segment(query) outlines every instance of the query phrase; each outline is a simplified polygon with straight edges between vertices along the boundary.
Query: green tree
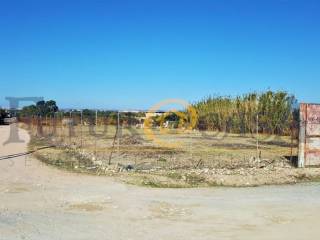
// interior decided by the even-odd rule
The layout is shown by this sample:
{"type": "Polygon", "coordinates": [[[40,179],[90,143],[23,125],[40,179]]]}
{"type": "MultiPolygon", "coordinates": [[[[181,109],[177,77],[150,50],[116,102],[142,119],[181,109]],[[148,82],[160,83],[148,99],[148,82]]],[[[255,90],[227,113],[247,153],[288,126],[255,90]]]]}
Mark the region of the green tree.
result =
{"type": "Polygon", "coordinates": [[[35,104],[37,105],[31,105],[23,107],[19,115],[24,117],[29,116],[48,116],[52,115],[59,110],[58,106],[57,106],[55,101],[51,100],[47,101],[40,101],[35,104]]]}

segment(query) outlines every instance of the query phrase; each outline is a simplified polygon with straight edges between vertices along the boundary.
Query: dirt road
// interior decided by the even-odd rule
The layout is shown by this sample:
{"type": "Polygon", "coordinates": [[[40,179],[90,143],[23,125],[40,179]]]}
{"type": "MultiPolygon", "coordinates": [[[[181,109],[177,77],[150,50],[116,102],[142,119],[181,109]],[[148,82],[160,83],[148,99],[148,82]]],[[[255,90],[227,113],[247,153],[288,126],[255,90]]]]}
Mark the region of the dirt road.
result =
{"type": "MultiPolygon", "coordinates": [[[[174,189],[158,189],[144,188],[122,184],[115,181],[110,178],[81,175],[58,170],[44,165],[38,161],[24,156],[15,158],[0,160],[0,240],[23,239],[41,240],[46,239],[79,239],[83,240],[106,239],[171,239],[269,239],[318,239],[320,232],[319,224],[320,208],[320,184],[314,184],[249,188],[174,189]]],[[[25,152],[29,137],[26,131],[20,129],[20,135],[24,142],[2,145],[9,138],[9,126],[0,126],[0,156],[25,152]]]]}

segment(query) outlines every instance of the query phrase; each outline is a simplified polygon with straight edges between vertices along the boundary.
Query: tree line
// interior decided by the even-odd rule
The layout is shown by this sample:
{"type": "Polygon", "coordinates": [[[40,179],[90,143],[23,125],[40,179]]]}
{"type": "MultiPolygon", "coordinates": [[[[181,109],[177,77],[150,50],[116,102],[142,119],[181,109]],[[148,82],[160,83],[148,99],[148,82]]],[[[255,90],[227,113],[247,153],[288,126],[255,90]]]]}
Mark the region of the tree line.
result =
{"type": "MultiPolygon", "coordinates": [[[[89,124],[95,124],[96,116],[98,117],[98,122],[101,124],[110,124],[114,125],[117,124],[118,118],[118,112],[110,110],[94,110],[90,109],[76,110],[60,110],[55,101],[53,100],[47,101],[40,101],[35,104],[23,107],[18,113],[18,117],[22,118],[29,117],[49,117],[66,118],[70,118],[76,119],[80,121],[81,114],[83,121],[89,124]]],[[[133,125],[139,123],[138,118],[146,115],[141,112],[121,112],[120,124],[124,124],[133,125]]]]}
{"type": "Polygon", "coordinates": [[[48,101],[40,101],[35,104],[23,107],[21,111],[18,113],[19,117],[42,116],[40,117],[50,116],[54,116],[55,113],[59,111],[59,109],[55,101],[54,100],[50,100],[48,101]]]}
{"type": "MultiPolygon", "coordinates": [[[[294,95],[288,93],[283,91],[268,91],[260,93],[250,93],[240,96],[234,97],[210,96],[191,105],[196,110],[197,118],[195,128],[202,130],[210,130],[234,133],[255,133],[258,125],[259,133],[274,134],[290,134],[294,131],[297,132],[299,118],[297,101],[294,95]]],[[[23,117],[32,116],[54,116],[59,109],[54,100],[48,101],[40,101],[34,105],[26,106],[19,112],[19,116],[23,117]]],[[[163,116],[154,117],[154,122],[159,125],[166,121],[177,122],[177,127],[184,127],[191,120],[183,119],[175,113],[169,113],[163,116]]],[[[136,113],[126,112],[121,114],[121,124],[133,125],[139,123],[138,119],[146,115],[142,112],[136,113]]],[[[117,124],[117,111],[97,111],[98,118],[102,119],[104,124],[117,124]]],[[[95,110],[85,109],[82,112],[83,119],[93,123],[95,118],[95,110]]],[[[70,116],[70,112],[64,112],[60,111],[59,115],[66,117],[70,116]]],[[[79,116],[80,111],[71,112],[72,116],[79,116]]]]}
{"type": "Polygon", "coordinates": [[[201,130],[213,130],[237,133],[252,133],[256,132],[258,124],[258,131],[262,133],[273,134],[287,134],[297,128],[298,118],[298,108],[295,96],[283,91],[279,91],[275,92],[271,91],[267,91],[262,93],[250,93],[242,96],[232,97],[210,96],[192,105],[197,111],[198,117],[197,128],[201,130]]]}

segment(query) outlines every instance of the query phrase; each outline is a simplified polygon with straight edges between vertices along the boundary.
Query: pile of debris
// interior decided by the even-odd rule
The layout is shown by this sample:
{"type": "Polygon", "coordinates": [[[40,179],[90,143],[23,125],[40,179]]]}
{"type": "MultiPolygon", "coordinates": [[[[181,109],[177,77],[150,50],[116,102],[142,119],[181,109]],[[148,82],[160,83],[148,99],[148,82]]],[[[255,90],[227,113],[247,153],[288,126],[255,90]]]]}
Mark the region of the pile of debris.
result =
{"type": "Polygon", "coordinates": [[[120,144],[123,145],[141,145],[142,143],[141,139],[137,136],[131,135],[126,135],[128,134],[121,136],[120,144]]]}

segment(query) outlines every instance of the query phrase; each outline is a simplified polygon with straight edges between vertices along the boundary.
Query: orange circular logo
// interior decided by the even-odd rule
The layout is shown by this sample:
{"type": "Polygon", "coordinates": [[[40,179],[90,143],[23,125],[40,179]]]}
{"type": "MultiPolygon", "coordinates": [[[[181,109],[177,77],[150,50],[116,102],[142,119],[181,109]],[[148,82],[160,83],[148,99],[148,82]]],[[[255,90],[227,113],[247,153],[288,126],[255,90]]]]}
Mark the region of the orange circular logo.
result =
{"type": "Polygon", "coordinates": [[[167,147],[178,147],[182,143],[176,140],[172,143],[170,138],[165,139],[165,134],[169,134],[171,130],[170,129],[166,120],[169,115],[174,114],[178,117],[179,121],[175,121],[175,133],[182,133],[188,130],[191,130],[195,128],[198,119],[196,109],[187,102],[181,99],[167,99],[156,104],[149,109],[144,123],[144,132],[147,138],[152,141],[159,145],[167,147]],[[164,112],[159,112],[164,107],[172,104],[182,106],[184,110],[179,111],[175,109],[171,109],[164,112]],[[158,126],[156,127],[153,126],[154,121],[154,117],[158,117],[160,120],[158,126]]]}

